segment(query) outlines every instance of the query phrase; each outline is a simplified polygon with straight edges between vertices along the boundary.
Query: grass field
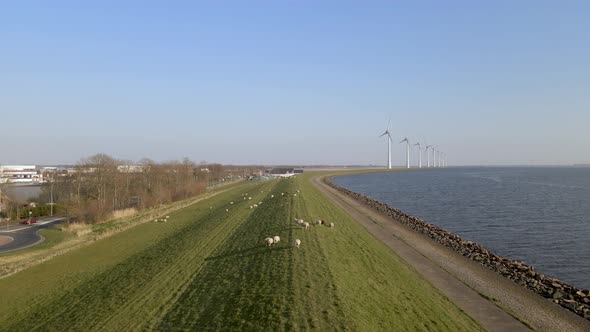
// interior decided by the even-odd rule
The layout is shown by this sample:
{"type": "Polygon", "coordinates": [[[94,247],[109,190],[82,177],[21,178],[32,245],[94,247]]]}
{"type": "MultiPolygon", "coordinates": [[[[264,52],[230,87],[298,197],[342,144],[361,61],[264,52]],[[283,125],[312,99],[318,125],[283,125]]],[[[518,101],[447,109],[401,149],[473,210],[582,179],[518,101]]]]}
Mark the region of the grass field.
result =
{"type": "Polygon", "coordinates": [[[311,185],[307,174],[293,179],[250,183],[234,186],[231,190],[172,213],[168,222],[143,224],[101,240],[0,280],[0,331],[124,330],[297,330],[304,329],[327,330],[379,330],[474,331],[482,328],[421,278],[385,246],[373,238],[311,185]],[[310,221],[322,218],[335,223],[336,227],[312,226],[307,232],[292,221],[295,217],[310,221]],[[263,238],[279,234],[282,240],[275,248],[267,249],[263,244],[263,238]],[[302,239],[301,249],[294,248],[294,238],[302,239]],[[248,206],[261,201],[261,206],[252,209],[248,206]]]}

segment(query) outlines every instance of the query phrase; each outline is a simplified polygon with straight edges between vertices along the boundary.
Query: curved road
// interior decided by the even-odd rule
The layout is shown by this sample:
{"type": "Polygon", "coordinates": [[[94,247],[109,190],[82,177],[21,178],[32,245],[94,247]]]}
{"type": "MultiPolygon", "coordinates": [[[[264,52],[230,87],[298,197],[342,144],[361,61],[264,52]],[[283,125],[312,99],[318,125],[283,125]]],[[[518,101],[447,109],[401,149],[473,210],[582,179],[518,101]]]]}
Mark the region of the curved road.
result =
{"type": "Polygon", "coordinates": [[[66,218],[60,217],[59,218],[54,217],[41,219],[35,224],[27,225],[18,224],[20,225],[12,225],[7,229],[4,227],[0,227],[0,236],[12,238],[13,240],[0,246],[0,253],[22,249],[40,243],[43,239],[42,235],[37,234],[37,231],[50,226],[61,221],[66,220],[66,218]]]}

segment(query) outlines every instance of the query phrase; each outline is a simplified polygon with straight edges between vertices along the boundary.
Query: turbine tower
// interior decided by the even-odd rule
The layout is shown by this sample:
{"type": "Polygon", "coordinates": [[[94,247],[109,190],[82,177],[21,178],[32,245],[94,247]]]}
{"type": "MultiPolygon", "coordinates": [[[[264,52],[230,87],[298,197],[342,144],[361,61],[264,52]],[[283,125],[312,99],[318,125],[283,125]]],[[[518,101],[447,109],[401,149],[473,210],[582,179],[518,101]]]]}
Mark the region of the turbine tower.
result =
{"type": "Polygon", "coordinates": [[[438,150],[435,148],[439,148],[436,146],[435,145],[432,151],[432,167],[437,167],[436,159],[438,159],[435,157],[438,157],[438,150]]]}
{"type": "Polygon", "coordinates": [[[440,162],[441,158],[440,157],[440,150],[437,150],[437,167],[440,167],[440,162]]]}
{"type": "Polygon", "coordinates": [[[422,166],[421,151],[421,146],[419,142],[418,142],[413,146],[418,146],[419,164],[419,168],[423,167],[422,166]]]}
{"type": "Polygon", "coordinates": [[[428,150],[430,147],[433,151],[433,146],[431,145],[427,145],[425,149],[426,154],[427,158],[427,167],[431,167],[430,159],[430,155],[428,151],[428,150]]]}
{"type": "Polygon", "coordinates": [[[406,136],[400,143],[406,142],[406,168],[410,169],[410,143],[406,136]]]}
{"type": "Polygon", "coordinates": [[[387,169],[391,169],[392,168],[391,161],[391,142],[392,140],[389,129],[389,121],[388,124],[386,131],[383,134],[378,137],[381,137],[387,135],[388,141],[388,160],[387,169]]]}

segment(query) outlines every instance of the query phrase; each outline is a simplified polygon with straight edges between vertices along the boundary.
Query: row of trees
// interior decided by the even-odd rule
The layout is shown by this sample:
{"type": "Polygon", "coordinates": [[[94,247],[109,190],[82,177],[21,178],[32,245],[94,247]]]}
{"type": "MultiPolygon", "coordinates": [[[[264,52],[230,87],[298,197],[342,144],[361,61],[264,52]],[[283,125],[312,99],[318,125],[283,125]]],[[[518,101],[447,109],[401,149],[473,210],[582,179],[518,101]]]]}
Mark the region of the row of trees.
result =
{"type": "Polygon", "coordinates": [[[177,161],[158,163],[148,159],[135,163],[115,159],[108,155],[98,154],[82,160],[69,173],[47,175],[51,181],[43,187],[42,193],[36,200],[40,203],[56,202],[64,214],[88,222],[96,222],[110,218],[114,211],[129,208],[142,209],[183,199],[203,192],[209,183],[222,181],[228,178],[228,170],[220,164],[196,164],[188,159],[177,161]]]}

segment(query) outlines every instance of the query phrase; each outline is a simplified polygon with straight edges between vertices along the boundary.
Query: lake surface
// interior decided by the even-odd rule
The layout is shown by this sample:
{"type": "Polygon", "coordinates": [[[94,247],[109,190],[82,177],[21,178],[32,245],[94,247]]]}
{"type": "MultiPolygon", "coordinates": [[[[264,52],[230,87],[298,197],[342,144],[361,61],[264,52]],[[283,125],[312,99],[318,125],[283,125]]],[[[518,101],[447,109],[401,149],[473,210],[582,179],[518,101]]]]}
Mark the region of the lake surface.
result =
{"type": "Polygon", "coordinates": [[[41,194],[42,190],[41,185],[4,185],[1,190],[8,196],[13,199],[21,201],[25,201],[36,197],[41,194]]]}
{"type": "Polygon", "coordinates": [[[456,168],[432,169],[350,175],[334,178],[334,183],[383,202],[455,233],[466,239],[478,242],[499,255],[521,260],[535,267],[538,271],[584,289],[590,289],[590,168],[578,167],[458,167],[456,168]]]}

